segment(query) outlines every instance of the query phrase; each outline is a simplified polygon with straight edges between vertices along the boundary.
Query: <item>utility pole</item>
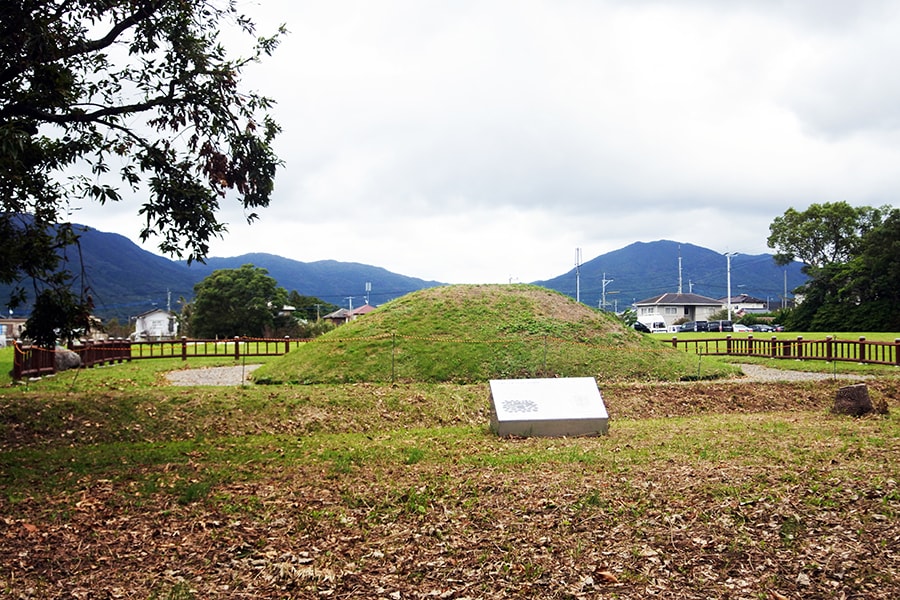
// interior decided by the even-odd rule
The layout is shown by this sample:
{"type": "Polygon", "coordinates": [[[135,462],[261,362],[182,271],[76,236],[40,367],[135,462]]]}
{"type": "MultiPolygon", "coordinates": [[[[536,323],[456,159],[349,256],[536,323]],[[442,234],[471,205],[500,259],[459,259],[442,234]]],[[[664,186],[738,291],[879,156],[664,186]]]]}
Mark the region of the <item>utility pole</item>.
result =
{"type": "Polygon", "coordinates": [[[606,286],[614,281],[613,279],[606,280],[606,273],[603,273],[602,284],[601,309],[605,311],[606,303],[607,305],[606,298],[606,286]]]}
{"type": "Polygon", "coordinates": [[[365,287],[365,293],[366,291],[365,300],[365,304],[369,305],[369,294],[371,291],[371,282],[366,282],[365,287]]]}
{"type": "Polygon", "coordinates": [[[680,244],[678,247],[678,294],[682,294],[683,290],[682,283],[682,260],[680,248],[680,244]]]}
{"type": "Polygon", "coordinates": [[[784,311],[787,307],[787,270],[785,267],[784,274],[784,292],[782,300],[782,308],[784,311]]]}
{"type": "Polygon", "coordinates": [[[580,302],[580,276],[581,254],[581,248],[576,248],[575,270],[576,276],[576,302],[580,302]]]}
{"type": "Polygon", "coordinates": [[[731,280],[731,258],[739,253],[733,252],[735,253],[725,253],[727,261],[727,318],[730,322],[732,318],[732,303],[731,280]]]}

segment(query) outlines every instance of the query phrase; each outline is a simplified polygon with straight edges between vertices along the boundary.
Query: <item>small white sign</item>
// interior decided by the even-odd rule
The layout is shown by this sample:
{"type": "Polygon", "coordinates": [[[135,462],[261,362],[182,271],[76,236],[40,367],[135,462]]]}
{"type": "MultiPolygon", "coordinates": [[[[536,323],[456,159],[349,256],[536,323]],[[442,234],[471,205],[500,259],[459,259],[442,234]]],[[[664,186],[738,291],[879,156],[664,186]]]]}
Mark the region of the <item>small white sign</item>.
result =
{"type": "Polygon", "coordinates": [[[492,413],[491,418],[491,428],[499,436],[550,436],[554,437],[607,434],[608,430],[608,415],[595,379],[590,377],[564,378],[490,380],[492,413]]]}

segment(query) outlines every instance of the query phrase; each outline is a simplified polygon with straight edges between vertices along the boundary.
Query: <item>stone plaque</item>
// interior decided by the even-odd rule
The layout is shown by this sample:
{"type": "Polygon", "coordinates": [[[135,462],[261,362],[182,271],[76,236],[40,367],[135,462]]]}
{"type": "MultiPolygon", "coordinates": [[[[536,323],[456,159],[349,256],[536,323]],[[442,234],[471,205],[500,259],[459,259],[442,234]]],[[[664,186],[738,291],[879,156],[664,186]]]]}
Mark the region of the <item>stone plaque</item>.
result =
{"type": "Polygon", "coordinates": [[[608,415],[595,379],[591,377],[563,378],[490,380],[491,428],[498,436],[543,436],[547,437],[599,435],[608,433],[608,415]]]}

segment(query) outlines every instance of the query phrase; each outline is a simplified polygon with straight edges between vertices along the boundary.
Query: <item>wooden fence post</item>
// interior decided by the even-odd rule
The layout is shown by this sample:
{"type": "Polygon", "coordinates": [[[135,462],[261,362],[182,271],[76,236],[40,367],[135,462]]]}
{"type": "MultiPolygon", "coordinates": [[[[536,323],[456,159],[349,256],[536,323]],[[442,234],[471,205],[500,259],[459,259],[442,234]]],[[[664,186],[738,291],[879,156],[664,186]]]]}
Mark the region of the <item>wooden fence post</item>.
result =
{"type": "Polygon", "coordinates": [[[186,336],[182,336],[181,341],[181,348],[182,360],[185,361],[187,360],[187,340],[186,336]]]}
{"type": "Polygon", "coordinates": [[[24,362],[25,356],[19,340],[14,340],[13,345],[14,360],[13,367],[13,379],[17,381],[21,380],[24,367],[24,362]]]}
{"type": "Polygon", "coordinates": [[[833,340],[832,336],[827,336],[825,341],[826,353],[826,361],[830,362],[832,361],[833,351],[832,347],[833,345],[833,340]]]}
{"type": "Polygon", "coordinates": [[[240,342],[239,343],[240,337],[235,335],[234,339],[235,343],[234,356],[235,361],[239,360],[240,356],[240,350],[239,346],[240,342]]]}
{"type": "Polygon", "coordinates": [[[83,351],[81,368],[91,368],[95,365],[97,351],[92,340],[81,340],[83,351]]]}
{"type": "Polygon", "coordinates": [[[866,362],[868,357],[868,346],[866,343],[866,338],[860,335],[859,340],[857,357],[859,362],[866,362]]]}
{"type": "Polygon", "coordinates": [[[285,344],[285,354],[289,353],[290,349],[290,336],[285,335],[287,336],[284,336],[285,344]]]}
{"type": "Polygon", "coordinates": [[[804,354],[803,349],[803,337],[798,335],[797,339],[797,343],[796,356],[798,359],[802,359],[804,354]]]}

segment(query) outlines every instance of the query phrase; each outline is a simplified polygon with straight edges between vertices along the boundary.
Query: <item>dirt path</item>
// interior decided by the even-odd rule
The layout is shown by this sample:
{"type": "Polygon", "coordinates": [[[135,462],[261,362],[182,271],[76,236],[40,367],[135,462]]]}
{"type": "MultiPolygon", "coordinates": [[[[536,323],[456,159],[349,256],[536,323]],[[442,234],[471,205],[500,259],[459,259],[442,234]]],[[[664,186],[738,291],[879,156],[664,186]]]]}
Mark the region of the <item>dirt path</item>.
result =
{"type": "MultiPolygon", "coordinates": [[[[196,369],[188,369],[169,372],[166,376],[171,385],[180,386],[235,386],[250,383],[250,374],[261,365],[256,364],[230,367],[216,367],[196,369]]],[[[840,379],[869,379],[868,375],[838,373],[834,374],[797,371],[776,369],[759,365],[747,364],[741,364],[745,376],[738,381],[750,383],[781,381],[810,381],[840,379]]]]}

